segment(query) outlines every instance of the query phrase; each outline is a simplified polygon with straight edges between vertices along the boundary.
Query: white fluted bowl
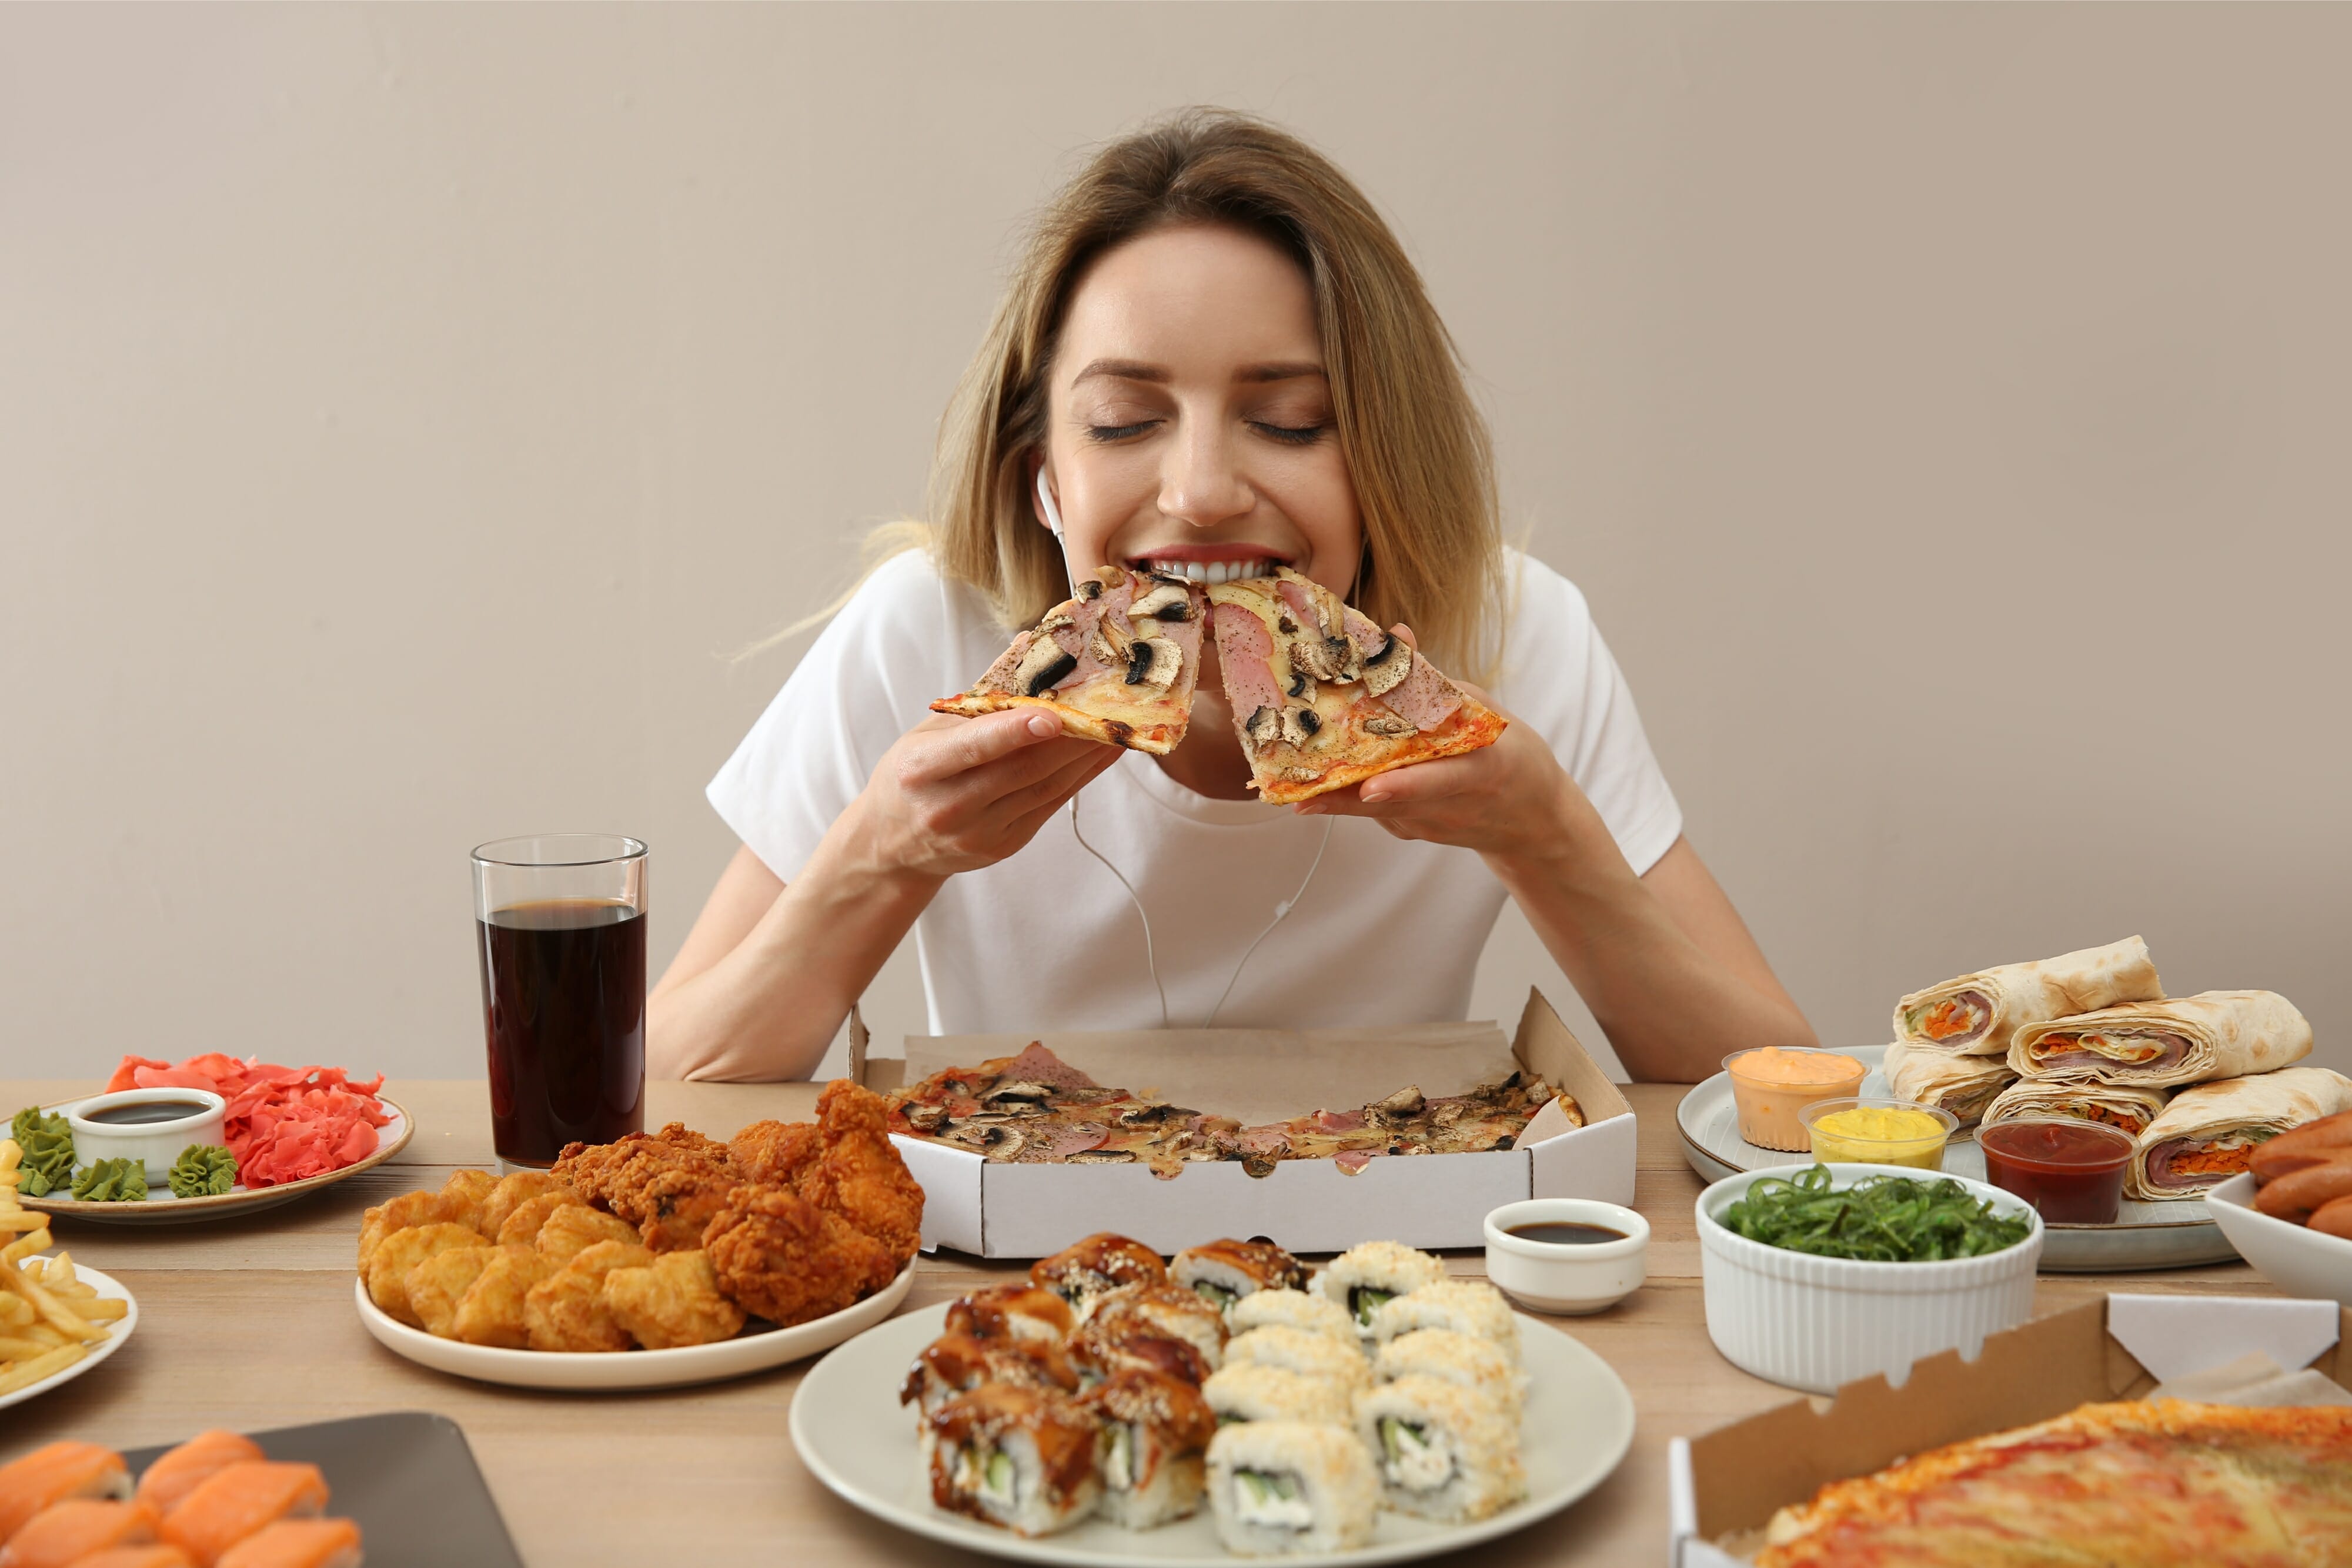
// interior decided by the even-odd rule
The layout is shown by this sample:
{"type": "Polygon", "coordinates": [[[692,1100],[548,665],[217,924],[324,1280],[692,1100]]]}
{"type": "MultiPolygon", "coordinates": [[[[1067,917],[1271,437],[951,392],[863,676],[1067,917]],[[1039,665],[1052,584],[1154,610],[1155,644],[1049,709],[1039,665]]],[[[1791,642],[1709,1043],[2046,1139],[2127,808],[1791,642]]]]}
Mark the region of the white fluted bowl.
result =
{"type": "Polygon", "coordinates": [[[1883,1262],[1824,1258],[1767,1246],[1729,1231],[1716,1218],[1756,1181],[1794,1174],[1788,1167],[1737,1175],[1707,1186],[1696,1202],[1707,1326],[1717,1348],[1737,1366],[1769,1381],[1813,1393],[1831,1394],[1844,1383],[1878,1372],[1899,1384],[1916,1359],[1956,1348],[1973,1360],[1987,1335],[2021,1324],[2032,1315],[2035,1270],[2045,1234],[2039,1214],[2013,1195],[1983,1182],[1893,1166],[1838,1164],[1830,1166],[1834,1187],[1846,1187],[1874,1175],[1958,1181],[1976,1197],[1991,1199],[1997,1212],[2025,1217],[2032,1228],[2020,1244],[1988,1256],[1928,1262],[1883,1262]]]}

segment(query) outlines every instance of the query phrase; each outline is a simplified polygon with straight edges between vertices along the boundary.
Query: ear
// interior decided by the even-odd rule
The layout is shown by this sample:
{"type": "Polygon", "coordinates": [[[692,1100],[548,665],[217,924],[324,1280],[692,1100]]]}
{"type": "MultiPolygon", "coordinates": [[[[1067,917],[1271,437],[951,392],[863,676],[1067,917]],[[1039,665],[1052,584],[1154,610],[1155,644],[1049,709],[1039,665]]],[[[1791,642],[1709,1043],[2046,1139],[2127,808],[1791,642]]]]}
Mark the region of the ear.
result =
{"type": "Polygon", "coordinates": [[[1051,534],[1054,528],[1046,512],[1045,504],[1039,493],[1041,485],[1055,497],[1055,503],[1058,507],[1058,488],[1054,480],[1049,459],[1043,451],[1034,451],[1026,460],[1029,507],[1035,521],[1051,534]]]}

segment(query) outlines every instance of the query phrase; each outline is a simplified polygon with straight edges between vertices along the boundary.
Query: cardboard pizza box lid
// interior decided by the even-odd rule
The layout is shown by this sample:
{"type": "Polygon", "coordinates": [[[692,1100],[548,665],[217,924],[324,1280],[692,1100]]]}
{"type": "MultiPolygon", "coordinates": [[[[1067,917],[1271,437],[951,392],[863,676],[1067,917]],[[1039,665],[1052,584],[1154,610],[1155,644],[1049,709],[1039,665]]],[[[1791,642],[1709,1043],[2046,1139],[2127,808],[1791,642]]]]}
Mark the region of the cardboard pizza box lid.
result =
{"type": "Polygon", "coordinates": [[[1168,1102],[1260,1124],[1326,1108],[1357,1108],[1412,1082],[1431,1096],[1462,1092],[1518,1068],[1540,1074],[1576,1101],[1587,1120],[1580,1129],[1554,1104],[1538,1113],[1517,1146],[1508,1151],[1374,1160],[1351,1176],[1328,1161],[1281,1161],[1268,1176],[1252,1177],[1235,1162],[1187,1166],[1171,1180],[1138,1166],[991,1163],[970,1152],[917,1139],[896,1140],[910,1170],[926,1188],[925,1243],[993,1257],[1041,1257],[1095,1229],[1114,1228],[1168,1252],[1220,1235],[1269,1235],[1297,1252],[1337,1251],[1374,1236],[1423,1247],[1479,1247],[1486,1211],[1528,1196],[1578,1196],[1632,1202],[1635,1129],[1631,1107],[1538,991],[1533,989],[1512,1038],[1491,1022],[1322,1030],[1229,1029],[908,1036],[905,1060],[871,1058],[862,1018],[851,1017],[851,1075],[881,1092],[942,1070],[1014,1054],[1034,1039],[1099,1082],[1149,1091],[1168,1102]]]}

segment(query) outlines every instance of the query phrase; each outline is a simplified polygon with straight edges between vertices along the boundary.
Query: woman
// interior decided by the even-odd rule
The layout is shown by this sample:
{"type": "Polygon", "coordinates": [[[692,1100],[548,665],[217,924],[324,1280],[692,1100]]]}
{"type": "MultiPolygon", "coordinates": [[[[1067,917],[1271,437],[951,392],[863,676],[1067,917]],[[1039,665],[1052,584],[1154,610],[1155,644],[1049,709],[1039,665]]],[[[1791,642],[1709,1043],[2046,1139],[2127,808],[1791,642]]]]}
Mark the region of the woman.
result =
{"type": "Polygon", "coordinates": [[[1299,141],[1246,116],[1196,110],[1108,146],[1047,210],[943,427],[929,546],[888,559],[854,593],[710,787],[710,800],[743,841],[649,1004],[656,1071],[697,1078],[778,1079],[809,1074],[864,987],[910,927],[915,930],[935,1033],[1219,1024],[1325,1026],[1463,1019],[1477,958],[1507,894],[1517,900],[1636,1077],[1696,1080],[1733,1048],[1811,1042],[1812,1033],[1687,841],[1622,679],[1572,584],[1501,544],[1489,444],[1444,330],[1395,238],[1346,176],[1299,141]],[[1187,738],[1165,759],[1069,737],[1034,709],[969,719],[926,716],[1098,564],[1147,562],[1213,582],[1287,563],[1399,630],[1451,674],[1486,682],[1512,724],[1492,747],[1400,769],[1290,809],[1256,802],[1209,650],[1187,738]]]}

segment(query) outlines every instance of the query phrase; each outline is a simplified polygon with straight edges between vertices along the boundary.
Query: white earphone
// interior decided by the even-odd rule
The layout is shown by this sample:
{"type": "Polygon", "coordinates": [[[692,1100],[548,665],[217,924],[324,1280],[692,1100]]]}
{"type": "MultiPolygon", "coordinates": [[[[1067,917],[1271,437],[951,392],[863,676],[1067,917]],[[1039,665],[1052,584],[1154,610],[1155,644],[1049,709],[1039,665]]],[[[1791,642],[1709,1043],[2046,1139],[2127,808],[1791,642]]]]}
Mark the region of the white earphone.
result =
{"type": "MultiPolygon", "coordinates": [[[[1064,543],[1064,525],[1041,462],[1037,471],[1035,486],[1038,500],[1047,526],[1059,546],[1064,543]]],[[[1065,567],[1074,598],[1078,591],[1074,568],[1070,565],[1065,550],[1065,567]]]]}

